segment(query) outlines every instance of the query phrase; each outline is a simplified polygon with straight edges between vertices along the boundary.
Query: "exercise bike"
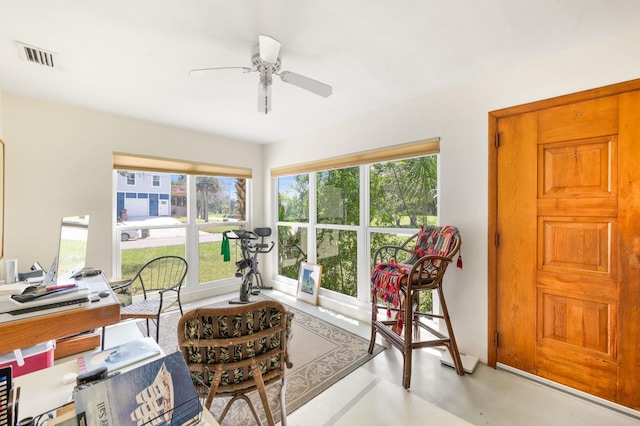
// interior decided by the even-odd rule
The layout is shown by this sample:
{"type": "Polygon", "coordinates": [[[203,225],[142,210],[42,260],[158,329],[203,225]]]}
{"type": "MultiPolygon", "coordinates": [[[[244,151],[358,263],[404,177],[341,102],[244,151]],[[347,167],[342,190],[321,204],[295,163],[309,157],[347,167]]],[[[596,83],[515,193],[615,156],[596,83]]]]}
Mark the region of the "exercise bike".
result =
{"type": "Polygon", "coordinates": [[[242,259],[236,262],[236,277],[242,278],[242,282],[240,290],[240,298],[228,301],[231,304],[245,304],[250,303],[250,296],[259,294],[261,289],[271,289],[274,287],[265,287],[260,273],[258,267],[257,255],[269,253],[274,248],[274,242],[266,243],[265,238],[271,235],[271,228],[255,228],[254,231],[239,229],[224,232],[224,235],[230,240],[234,239],[239,241],[242,257],[242,259]],[[260,242],[256,241],[260,238],[260,242]]]}

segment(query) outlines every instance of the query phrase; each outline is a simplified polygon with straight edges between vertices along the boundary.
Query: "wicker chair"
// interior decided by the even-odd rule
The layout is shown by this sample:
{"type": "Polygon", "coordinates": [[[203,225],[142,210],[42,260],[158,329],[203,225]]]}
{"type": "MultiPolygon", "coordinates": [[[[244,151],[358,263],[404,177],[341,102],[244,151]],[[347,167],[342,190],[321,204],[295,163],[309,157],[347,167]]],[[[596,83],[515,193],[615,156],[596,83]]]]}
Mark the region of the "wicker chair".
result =
{"type": "MultiPolygon", "coordinates": [[[[457,228],[449,226],[424,228],[399,246],[381,246],[374,255],[374,269],[372,275],[372,315],[369,354],[373,351],[377,333],[381,334],[390,343],[402,352],[404,359],[402,384],[407,389],[411,386],[412,350],[425,347],[444,346],[450,351],[456,372],[460,375],[465,375],[455,338],[442,288],[443,278],[448,265],[460,250],[461,238],[457,228]],[[421,312],[419,308],[419,298],[422,292],[438,292],[441,315],[428,312],[421,312]],[[449,336],[441,333],[420,319],[424,317],[443,319],[449,336]],[[378,319],[378,309],[387,310],[387,319],[378,319]],[[420,330],[424,330],[431,335],[429,340],[421,340],[420,330]],[[392,311],[396,313],[395,318],[391,318],[392,311]]],[[[460,256],[457,265],[462,268],[460,256]]]]}
{"type": "MultiPolygon", "coordinates": [[[[129,301],[121,304],[120,319],[146,319],[147,335],[150,335],[149,319],[156,323],[156,341],[159,341],[160,320],[161,314],[177,302],[181,315],[183,311],[180,298],[180,290],[186,276],[188,268],[187,262],[182,257],[174,256],[164,256],[153,259],[142,266],[133,279],[112,284],[112,289],[117,296],[129,295],[129,301]],[[138,302],[130,303],[131,299],[132,287],[136,289],[141,288],[143,292],[143,300],[138,302]],[[175,300],[166,298],[167,292],[173,292],[176,296],[175,300]]],[[[104,327],[103,329],[103,349],[104,347],[104,327]]]]}
{"type": "Polygon", "coordinates": [[[281,425],[286,426],[285,382],[285,366],[290,366],[287,355],[287,342],[291,325],[292,314],[288,313],[280,302],[268,300],[241,305],[234,305],[217,308],[202,308],[188,312],[181,317],[177,330],[179,347],[191,372],[194,383],[201,392],[206,409],[210,409],[214,396],[231,397],[217,421],[221,424],[233,403],[240,399],[246,401],[258,425],[262,424],[252,403],[246,394],[257,389],[261,399],[269,426],[275,425],[274,416],[267,399],[266,385],[280,381],[281,425]]]}

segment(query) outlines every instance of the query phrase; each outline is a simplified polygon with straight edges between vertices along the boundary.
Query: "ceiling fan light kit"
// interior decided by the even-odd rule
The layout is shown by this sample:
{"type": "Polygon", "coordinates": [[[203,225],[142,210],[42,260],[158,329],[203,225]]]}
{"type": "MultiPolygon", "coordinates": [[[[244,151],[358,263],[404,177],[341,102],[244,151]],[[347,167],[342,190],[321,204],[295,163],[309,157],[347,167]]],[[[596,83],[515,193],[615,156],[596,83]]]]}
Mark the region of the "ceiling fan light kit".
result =
{"type": "Polygon", "coordinates": [[[194,75],[208,73],[212,71],[223,69],[240,69],[244,72],[259,72],[258,97],[258,111],[267,114],[271,109],[271,89],[274,74],[279,76],[283,82],[296,86],[326,98],[332,94],[332,87],[323,83],[290,71],[280,71],[281,67],[280,53],[281,43],[277,40],[269,36],[259,34],[258,43],[252,48],[251,55],[252,68],[244,67],[220,67],[191,70],[190,74],[194,75]]]}

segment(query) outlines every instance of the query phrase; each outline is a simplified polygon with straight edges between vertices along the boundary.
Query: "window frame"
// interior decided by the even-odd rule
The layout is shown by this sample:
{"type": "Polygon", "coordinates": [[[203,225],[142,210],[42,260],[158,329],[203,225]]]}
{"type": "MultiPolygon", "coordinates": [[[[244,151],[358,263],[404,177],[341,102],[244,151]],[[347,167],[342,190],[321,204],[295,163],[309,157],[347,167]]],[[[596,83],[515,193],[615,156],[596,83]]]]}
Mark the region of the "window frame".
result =
{"type": "MultiPolygon", "coordinates": [[[[391,233],[411,236],[419,230],[412,228],[394,228],[372,227],[370,223],[369,189],[370,175],[370,165],[377,163],[433,155],[437,156],[438,177],[441,177],[440,164],[440,138],[433,138],[370,151],[357,153],[314,162],[271,169],[271,187],[274,193],[272,209],[275,213],[272,221],[276,230],[274,238],[279,238],[277,230],[282,226],[293,226],[306,227],[308,236],[307,251],[307,262],[313,263],[317,262],[316,253],[316,233],[318,229],[332,229],[357,232],[357,245],[357,295],[355,299],[362,303],[370,303],[370,292],[369,287],[371,264],[370,253],[371,233],[391,233]],[[317,220],[317,207],[317,173],[327,170],[356,166],[360,166],[360,225],[350,225],[320,224],[317,220]],[[279,197],[278,178],[292,176],[309,173],[309,223],[280,222],[278,215],[279,197]]],[[[319,295],[343,303],[352,303],[354,298],[322,287],[319,295]]],[[[272,263],[273,276],[275,280],[291,286],[298,286],[296,281],[279,274],[278,256],[273,256],[272,263]]],[[[438,193],[440,188],[440,179],[438,179],[437,187],[438,193]]],[[[437,213],[439,218],[440,207],[438,202],[437,213]]],[[[279,248],[279,240],[275,245],[279,248]]]]}
{"type": "Polygon", "coordinates": [[[113,204],[112,249],[112,277],[116,280],[120,280],[122,267],[121,260],[121,243],[119,235],[119,231],[124,228],[116,226],[117,220],[117,180],[118,170],[141,172],[151,172],[186,175],[188,190],[185,200],[187,207],[187,223],[159,227],[164,228],[172,227],[185,229],[185,256],[189,266],[188,274],[181,293],[186,294],[217,288],[220,293],[228,292],[230,288],[237,287],[237,277],[201,283],[199,281],[199,247],[198,228],[207,224],[197,224],[195,202],[197,196],[196,181],[196,176],[210,176],[218,178],[237,178],[246,179],[246,217],[244,221],[237,222],[238,226],[247,226],[251,223],[252,187],[252,169],[245,168],[184,161],[164,158],[113,152],[113,167],[112,200],[113,204]]]}

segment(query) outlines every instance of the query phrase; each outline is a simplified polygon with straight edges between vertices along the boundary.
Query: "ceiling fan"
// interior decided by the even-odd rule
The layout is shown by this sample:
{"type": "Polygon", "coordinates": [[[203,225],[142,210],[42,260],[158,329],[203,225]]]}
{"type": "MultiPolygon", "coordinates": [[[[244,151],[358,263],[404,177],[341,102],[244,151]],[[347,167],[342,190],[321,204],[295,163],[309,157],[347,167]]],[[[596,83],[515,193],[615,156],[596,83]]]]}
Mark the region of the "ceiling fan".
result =
{"type": "Polygon", "coordinates": [[[251,54],[251,59],[252,67],[221,67],[198,69],[191,70],[189,74],[194,75],[202,74],[221,69],[241,69],[244,73],[255,72],[259,72],[258,99],[258,111],[267,114],[271,109],[271,87],[273,80],[273,75],[277,75],[285,82],[309,91],[326,98],[332,94],[332,87],[328,85],[293,72],[287,71],[280,71],[281,67],[281,61],[279,56],[281,44],[278,40],[266,35],[259,35],[258,44],[253,47],[251,54]]]}

